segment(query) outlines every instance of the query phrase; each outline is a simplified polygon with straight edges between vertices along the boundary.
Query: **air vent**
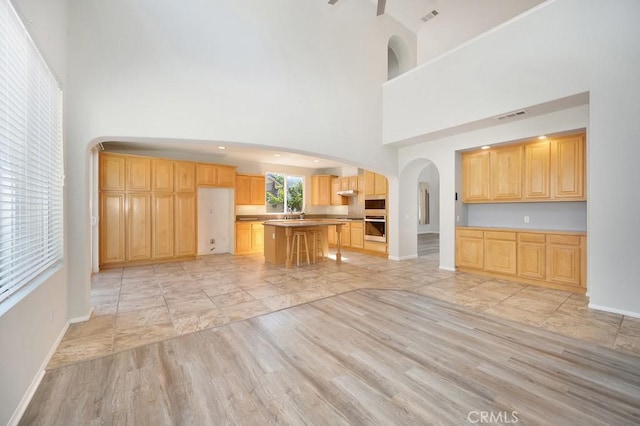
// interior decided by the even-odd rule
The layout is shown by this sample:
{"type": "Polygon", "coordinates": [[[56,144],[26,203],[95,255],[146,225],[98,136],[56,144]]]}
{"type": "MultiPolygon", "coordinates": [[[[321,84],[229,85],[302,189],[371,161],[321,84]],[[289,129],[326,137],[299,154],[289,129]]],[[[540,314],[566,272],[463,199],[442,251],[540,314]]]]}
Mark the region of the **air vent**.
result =
{"type": "Polygon", "coordinates": [[[439,12],[435,10],[432,10],[432,11],[420,19],[422,19],[422,21],[426,22],[430,20],[439,14],[439,12]]]}
{"type": "Polygon", "coordinates": [[[526,114],[526,111],[522,110],[520,111],[514,112],[498,117],[498,121],[499,120],[509,119],[521,116],[526,114]]]}

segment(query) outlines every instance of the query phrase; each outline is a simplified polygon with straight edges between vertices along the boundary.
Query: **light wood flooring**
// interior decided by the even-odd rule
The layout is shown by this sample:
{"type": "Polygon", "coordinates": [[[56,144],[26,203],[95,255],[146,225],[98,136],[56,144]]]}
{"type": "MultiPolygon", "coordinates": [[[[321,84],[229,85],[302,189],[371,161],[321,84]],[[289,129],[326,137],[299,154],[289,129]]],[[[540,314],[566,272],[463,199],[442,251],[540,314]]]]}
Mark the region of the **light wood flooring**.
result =
{"type": "Polygon", "coordinates": [[[424,233],[422,234],[418,234],[417,239],[417,247],[418,255],[422,256],[439,253],[439,233],[424,233]]]}
{"type": "Polygon", "coordinates": [[[48,371],[22,419],[21,425],[94,424],[132,425],[279,424],[411,424],[476,424],[481,417],[507,423],[553,425],[590,424],[627,425],[640,423],[640,357],[405,290],[364,289],[352,291],[249,319],[48,371]]]}

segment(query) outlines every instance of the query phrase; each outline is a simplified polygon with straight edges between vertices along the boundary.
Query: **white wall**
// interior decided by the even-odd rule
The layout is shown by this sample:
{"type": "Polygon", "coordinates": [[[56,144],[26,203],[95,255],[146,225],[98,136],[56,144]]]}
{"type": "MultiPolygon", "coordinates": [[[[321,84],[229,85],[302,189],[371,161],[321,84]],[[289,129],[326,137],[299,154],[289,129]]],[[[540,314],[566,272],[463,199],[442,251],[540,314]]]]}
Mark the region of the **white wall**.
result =
{"type": "MultiPolygon", "coordinates": [[[[44,367],[63,332],[66,328],[68,318],[67,309],[67,264],[44,280],[8,311],[0,315],[0,385],[0,424],[6,424],[17,420],[42,376],[44,367]]],[[[66,0],[13,0],[12,2],[22,18],[31,36],[39,47],[50,67],[57,76],[63,87],[66,80],[65,62],[66,0]]],[[[65,250],[65,258],[68,259],[69,253],[65,250]]],[[[68,222],[65,217],[66,226],[68,230],[68,222]]]]}
{"type": "Polygon", "coordinates": [[[435,5],[436,9],[440,14],[421,26],[418,32],[418,64],[424,63],[456,47],[478,35],[519,14],[523,11],[543,2],[545,0],[485,0],[481,1],[473,0],[460,0],[452,2],[440,2],[435,5]]]}
{"type": "MultiPolygon", "coordinates": [[[[544,133],[587,127],[588,233],[588,284],[591,306],[613,311],[640,316],[640,288],[637,284],[640,271],[638,241],[640,237],[636,212],[632,205],[640,172],[636,160],[640,154],[637,136],[640,132],[640,121],[636,118],[640,105],[640,86],[636,83],[640,70],[640,51],[636,46],[640,31],[636,18],[640,15],[640,1],[622,0],[605,8],[595,0],[558,0],[548,2],[542,7],[433,62],[417,68],[387,83],[384,90],[384,140],[387,144],[410,139],[415,141],[434,133],[508,112],[589,91],[587,123],[580,125],[566,116],[571,110],[554,116],[566,115],[561,127],[534,118],[514,123],[508,137],[512,140],[544,133]]],[[[498,126],[481,131],[451,136],[400,149],[400,168],[415,158],[430,158],[441,172],[441,262],[444,267],[453,267],[454,203],[447,195],[455,190],[455,150],[474,147],[489,141],[505,140],[501,131],[506,126],[498,126]]],[[[402,199],[400,206],[409,202],[402,199]]]]}
{"type": "Polygon", "coordinates": [[[73,258],[69,271],[71,315],[79,316],[88,311],[90,260],[87,256],[90,232],[87,199],[88,146],[98,141],[149,138],[242,143],[287,149],[341,159],[382,172],[396,169],[396,150],[381,146],[381,83],[386,80],[388,39],[393,33],[403,36],[415,56],[415,35],[389,17],[376,18],[374,5],[367,2],[342,2],[335,7],[322,2],[281,1],[276,4],[257,0],[228,0],[182,3],[169,0],[113,1],[69,0],[69,37],[67,109],[69,220],[76,225],[68,239],[73,258]]]}
{"type": "Polygon", "coordinates": [[[231,252],[233,241],[232,234],[234,230],[233,224],[234,216],[234,191],[230,189],[214,188],[198,188],[198,254],[203,255],[225,253],[231,252]],[[211,239],[214,239],[214,244],[209,243],[211,239]]]}

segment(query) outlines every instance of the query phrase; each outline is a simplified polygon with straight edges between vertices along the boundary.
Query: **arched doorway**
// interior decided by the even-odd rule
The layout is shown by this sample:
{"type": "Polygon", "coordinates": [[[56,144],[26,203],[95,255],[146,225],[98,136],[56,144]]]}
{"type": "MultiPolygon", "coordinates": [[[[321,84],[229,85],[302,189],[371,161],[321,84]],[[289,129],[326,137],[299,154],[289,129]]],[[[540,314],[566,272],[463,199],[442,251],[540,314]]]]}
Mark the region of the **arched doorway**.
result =
{"type": "Polygon", "coordinates": [[[412,68],[415,63],[410,50],[406,43],[399,36],[395,35],[390,37],[387,48],[387,52],[388,80],[390,80],[412,68]]]}
{"type": "Polygon", "coordinates": [[[438,170],[434,163],[429,162],[422,170],[418,176],[417,191],[418,218],[417,239],[417,253],[419,257],[439,253],[439,225],[440,183],[440,179],[438,170]]]}

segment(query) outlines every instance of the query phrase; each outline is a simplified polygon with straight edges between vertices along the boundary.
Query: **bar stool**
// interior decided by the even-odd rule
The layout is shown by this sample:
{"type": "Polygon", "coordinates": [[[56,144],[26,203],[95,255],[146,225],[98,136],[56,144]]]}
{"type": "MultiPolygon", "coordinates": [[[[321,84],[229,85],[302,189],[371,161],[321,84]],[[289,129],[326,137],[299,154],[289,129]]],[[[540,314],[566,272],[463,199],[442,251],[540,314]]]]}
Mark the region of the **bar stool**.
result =
{"type": "Polygon", "coordinates": [[[314,229],[310,231],[312,235],[313,263],[317,263],[316,262],[317,257],[319,252],[323,261],[325,258],[325,254],[323,249],[322,238],[322,232],[318,229],[314,229]]]}
{"type": "Polygon", "coordinates": [[[297,266],[299,266],[300,260],[300,239],[303,238],[304,240],[305,251],[308,265],[310,263],[309,252],[307,236],[307,231],[294,231],[293,235],[291,257],[290,261],[293,261],[294,252],[297,256],[297,266]]]}

